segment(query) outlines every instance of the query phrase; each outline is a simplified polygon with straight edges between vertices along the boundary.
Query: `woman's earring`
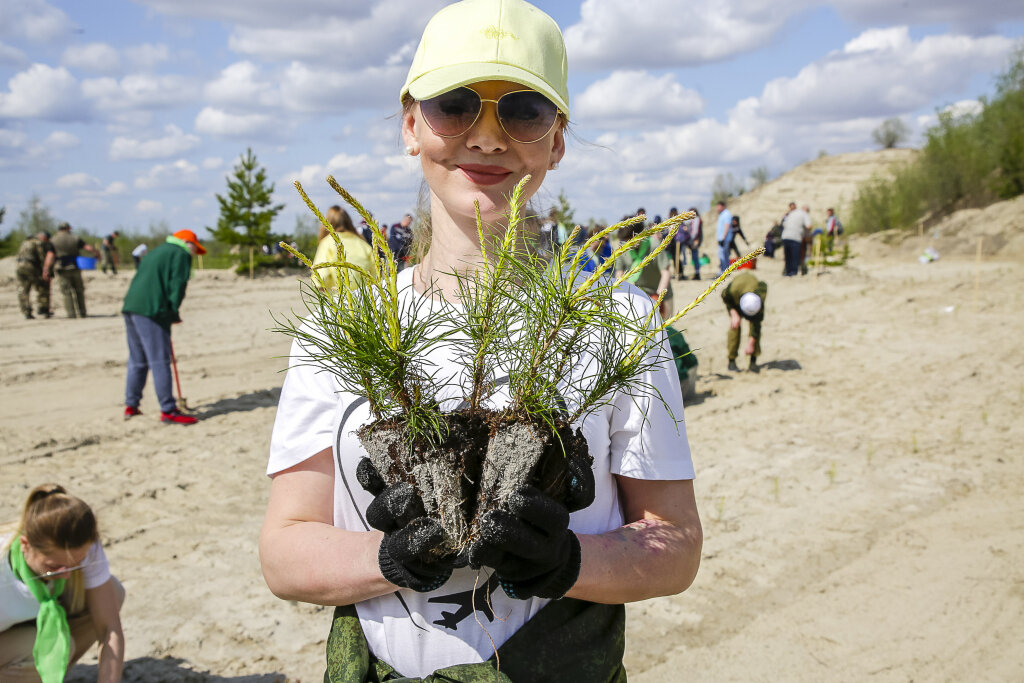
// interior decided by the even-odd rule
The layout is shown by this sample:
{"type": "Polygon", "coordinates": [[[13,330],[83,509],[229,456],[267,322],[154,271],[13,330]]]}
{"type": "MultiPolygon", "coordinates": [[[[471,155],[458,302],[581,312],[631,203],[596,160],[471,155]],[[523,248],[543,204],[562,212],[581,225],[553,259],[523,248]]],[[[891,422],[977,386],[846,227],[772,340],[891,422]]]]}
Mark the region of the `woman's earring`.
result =
{"type": "Polygon", "coordinates": [[[559,167],[559,163],[557,162],[552,162],[551,167],[550,165],[550,170],[557,170],[559,167]]]}
{"type": "Polygon", "coordinates": [[[414,147],[410,146],[406,145],[408,146],[405,146],[404,151],[405,155],[409,156],[413,156],[416,151],[417,151],[414,147]]]}

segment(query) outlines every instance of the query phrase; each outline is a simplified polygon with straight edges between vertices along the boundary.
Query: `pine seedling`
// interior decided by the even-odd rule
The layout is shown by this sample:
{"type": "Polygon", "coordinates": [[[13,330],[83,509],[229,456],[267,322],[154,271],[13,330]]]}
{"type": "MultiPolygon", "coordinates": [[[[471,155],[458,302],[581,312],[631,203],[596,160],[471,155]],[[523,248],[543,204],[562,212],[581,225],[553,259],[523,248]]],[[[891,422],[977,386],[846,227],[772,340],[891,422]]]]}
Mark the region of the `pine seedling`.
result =
{"type": "Polygon", "coordinates": [[[444,438],[445,426],[436,397],[444,382],[425,369],[422,359],[430,349],[445,342],[452,332],[443,329],[448,315],[426,314],[424,302],[399,297],[397,287],[397,268],[394,256],[380,235],[377,223],[361,204],[330,177],[327,182],[372,226],[377,253],[375,267],[367,271],[347,261],[340,238],[296,181],[296,187],[303,199],[332,236],[337,246],[337,260],[322,267],[337,267],[342,274],[340,292],[329,291],[309,260],[285,244],[281,245],[311,268],[312,282],[303,286],[303,297],[309,324],[293,320],[278,321],[276,330],[300,340],[309,356],[308,363],[335,374],[343,390],[367,397],[371,413],[375,419],[396,418],[406,423],[410,447],[418,438],[435,444],[444,438]],[[361,278],[349,278],[349,272],[356,272],[361,278]]]}

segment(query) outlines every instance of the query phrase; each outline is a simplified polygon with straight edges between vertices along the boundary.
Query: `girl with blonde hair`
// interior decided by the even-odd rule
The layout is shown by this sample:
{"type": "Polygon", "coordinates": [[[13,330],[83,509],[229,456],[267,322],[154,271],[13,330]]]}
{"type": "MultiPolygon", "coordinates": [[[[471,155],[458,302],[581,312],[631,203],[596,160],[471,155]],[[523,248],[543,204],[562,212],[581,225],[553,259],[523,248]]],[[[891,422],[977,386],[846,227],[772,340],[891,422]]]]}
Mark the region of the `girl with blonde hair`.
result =
{"type": "MultiPolygon", "coordinates": [[[[341,206],[335,205],[330,207],[325,217],[334,229],[345,251],[346,260],[369,271],[373,266],[373,253],[371,248],[356,230],[349,214],[341,206]]],[[[314,266],[337,261],[337,244],[327,229],[320,225],[317,250],[313,262],[314,266]]],[[[325,288],[337,290],[343,280],[338,267],[319,269],[319,273],[324,282],[325,288]]],[[[355,271],[349,270],[350,281],[358,283],[362,276],[355,271]]]]}
{"type": "Polygon", "coordinates": [[[119,614],[125,590],[112,574],[100,542],[96,518],[89,506],[57,484],[44,484],[34,488],[28,495],[18,527],[12,535],[0,535],[0,660],[0,682],[36,681],[58,683],[63,680],[68,669],[98,641],[99,647],[98,682],[107,683],[120,682],[124,656],[124,640],[119,614]]]}

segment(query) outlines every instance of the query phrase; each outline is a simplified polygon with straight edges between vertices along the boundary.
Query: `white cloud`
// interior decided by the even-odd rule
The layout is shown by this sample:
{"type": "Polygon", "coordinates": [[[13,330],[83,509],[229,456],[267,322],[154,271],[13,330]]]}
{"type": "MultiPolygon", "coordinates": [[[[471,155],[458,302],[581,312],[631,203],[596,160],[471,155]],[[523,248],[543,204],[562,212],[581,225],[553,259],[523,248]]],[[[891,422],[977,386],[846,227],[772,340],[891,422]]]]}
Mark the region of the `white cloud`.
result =
{"type": "Polygon", "coordinates": [[[111,144],[109,155],[112,160],[141,159],[154,159],[175,156],[194,148],[200,144],[200,138],[192,134],[187,134],[173,124],[169,124],[164,129],[164,137],[140,140],[121,136],[116,137],[111,144]]]}
{"type": "MultiPolygon", "coordinates": [[[[306,18],[321,18],[332,14],[354,19],[368,12],[362,3],[339,3],[335,0],[293,0],[287,3],[282,3],[276,0],[255,0],[242,4],[234,2],[211,2],[207,0],[140,0],[140,3],[164,14],[187,17],[197,17],[250,26],[291,26],[306,18]]],[[[410,5],[417,0],[405,0],[410,5]]]]}
{"type": "MultiPolygon", "coordinates": [[[[980,114],[983,109],[981,102],[977,100],[960,100],[943,108],[941,112],[950,114],[954,119],[966,116],[974,116],[980,114]]],[[[919,115],[913,120],[917,127],[918,132],[923,134],[924,131],[938,124],[938,116],[933,112],[926,114],[919,115]]]]}
{"type": "Polygon", "coordinates": [[[947,94],[957,93],[967,88],[972,76],[999,68],[1015,43],[1005,36],[972,37],[960,35],[934,35],[913,41],[906,26],[887,29],[871,29],[850,41],[843,48],[803,68],[796,77],[775,79],[766,84],[761,98],[765,115],[800,120],[837,120],[898,114],[913,111],[947,94]]]}
{"type": "Polygon", "coordinates": [[[135,210],[140,213],[153,213],[162,212],[163,208],[162,203],[158,201],[144,199],[137,202],[135,206],[135,210]]]}
{"type": "Polygon", "coordinates": [[[966,116],[975,116],[981,113],[983,109],[982,103],[977,100],[961,100],[946,107],[943,111],[950,114],[955,118],[966,116]]]}
{"type": "Polygon", "coordinates": [[[75,135],[65,131],[57,130],[50,133],[44,141],[43,145],[48,148],[56,150],[76,148],[81,144],[80,139],[75,135]]]}
{"type": "Polygon", "coordinates": [[[204,159],[202,163],[202,168],[208,170],[212,170],[220,168],[224,162],[222,158],[216,157],[209,157],[204,159]]]}
{"type": "Polygon", "coordinates": [[[658,67],[663,66],[679,67],[717,61],[752,50],[765,44],[784,24],[793,11],[809,3],[804,0],[735,0],[729,3],[718,0],[693,0],[683,3],[676,0],[645,0],[641,3],[618,0],[585,0],[580,8],[581,21],[564,29],[568,60],[573,69],[658,67]]]}
{"type": "Polygon", "coordinates": [[[267,114],[256,113],[238,114],[229,113],[221,109],[213,107],[205,107],[197,115],[194,126],[196,131],[205,134],[221,137],[237,137],[248,138],[262,136],[275,136],[279,134],[282,128],[282,123],[277,119],[267,114]]]}
{"type": "Polygon", "coordinates": [[[63,189],[83,190],[94,189],[100,186],[99,179],[85,172],[78,172],[65,175],[57,179],[56,183],[56,187],[63,189]]]}
{"type": "Polygon", "coordinates": [[[0,146],[11,148],[20,148],[25,146],[28,140],[28,136],[24,132],[0,128],[0,146]]]}
{"type": "Polygon", "coordinates": [[[104,192],[109,195],[120,195],[126,193],[129,187],[123,181],[114,181],[108,185],[104,192]]]}
{"type": "Polygon", "coordinates": [[[129,67],[134,70],[148,70],[170,59],[170,51],[167,45],[161,44],[148,44],[148,43],[128,47],[124,49],[125,59],[129,67]]]}
{"type": "Polygon", "coordinates": [[[198,167],[182,158],[170,164],[159,164],[154,166],[144,174],[137,177],[134,184],[137,189],[156,189],[167,190],[196,188],[201,186],[198,167]]]}
{"type": "Polygon", "coordinates": [[[281,94],[284,105],[291,110],[304,113],[327,112],[339,113],[356,109],[376,107],[399,109],[398,94],[407,72],[406,67],[369,67],[359,72],[343,72],[327,68],[311,67],[299,62],[292,62],[282,77],[281,94]]]}
{"type": "Polygon", "coordinates": [[[704,102],[700,95],[678,83],[672,74],[655,76],[645,71],[615,71],[607,77],[592,84],[577,98],[573,108],[573,118],[590,126],[625,127],[652,122],[677,123],[692,119],[702,113],[704,102]]]}
{"type": "Polygon", "coordinates": [[[69,46],[64,52],[61,58],[61,63],[69,67],[96,73],[116,73],[120,67],[120,57],[116,49],[108,44],[100,42],[69,46]]]}
{"type": "Polygon", "coordinates": [[[0,35],[36,43],[44,43],[66,36],[74,30],[75,26],[63,11],[50,5],[43,0],[8,0],[0,4],[0,35]]]}
{"type": "Polygon", "coordinates": [[[28,62],[28,59],[22,51],[12,46],[7,45],[0,41],[0,65],[6,65],[19,67],[28,62]]]}
{"type": "Polygon", "coordinates": [[[287,174],[279,184],[290,185],[297,180],[306,188],[317,187],[325,184],[325,180],[328,175],[335,175],[342,184],[372,177],[379,177],[384,168],[383,160],[378,157],[372,157],[366,154],[352,155],[342,153],[334,156],[324,165],[313,164],[304,166],[298,171],[287,174]]]}
{"type": "Polygon", "coordinates": [[[249,61],[241,61],[226,67],[216,80],[209,82],[204,88],[205,97],[214,105],[225,107],[264,107],[280,105],[280,95],[270,81],[261,79],[259,67],[249,61]]]}
{"type": "Polygon", "coordinates": [[[87,98],[94,101],[98,109],[106,111],[123,111],[173,108],[193,102],[196,98],[196,86],[192,79],[177,75],[154,76],[145,74],[132,74],[125,77],[119,81],[110,77],[84,80],[82,84],[82,91],[87,98]]]}
{"type": "Polygon", "coordinates": [[[1024,19],[1024,4],[1007,0],[975,0],[971,2],[960,0],[928,0],[924,2],[893,2],[889,0],[834,0],[833,4],[842,17],[866,24],[951,24],[958,27],[988,27],[1003,21],[1024,19]]]}
{"type": "Polygon", "coordinates": [[[32,118],[59,121],[76,121],[88,119],[88,108],[82,98],[82,89],[72,75],[63,67],[54,68],[44,64],[36,63],[11,78],[8,83],[9,92],[0,94],[0,118],[32,118]]]}

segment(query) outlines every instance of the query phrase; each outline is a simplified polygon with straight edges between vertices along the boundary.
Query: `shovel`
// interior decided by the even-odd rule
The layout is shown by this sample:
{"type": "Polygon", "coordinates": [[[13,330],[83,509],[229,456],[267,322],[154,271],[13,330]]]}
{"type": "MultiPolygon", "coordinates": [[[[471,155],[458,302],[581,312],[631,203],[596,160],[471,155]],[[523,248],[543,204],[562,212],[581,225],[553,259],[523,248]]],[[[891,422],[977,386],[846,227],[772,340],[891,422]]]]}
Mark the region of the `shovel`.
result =
{"type": "Polygon", "coordinates": [[[183,397],[181,389],[179,375],[176,362],[176,356],[174,351],[173,342],[170,343],[171,358],[171,363],[174,375],[178,398],[178,409],[183,412],[189,413],[194,411],[189,407],[185,398],[183,397]]]}

